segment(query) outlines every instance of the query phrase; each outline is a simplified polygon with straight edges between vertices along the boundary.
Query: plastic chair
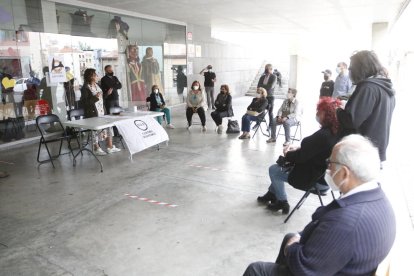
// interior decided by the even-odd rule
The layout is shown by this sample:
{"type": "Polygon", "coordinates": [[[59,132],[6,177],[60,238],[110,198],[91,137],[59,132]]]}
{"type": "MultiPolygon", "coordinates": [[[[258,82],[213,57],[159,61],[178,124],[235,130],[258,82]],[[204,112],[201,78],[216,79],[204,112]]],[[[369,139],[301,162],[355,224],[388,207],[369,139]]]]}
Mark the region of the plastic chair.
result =
{"type": "Polygon", "coordinates": [[[40,165],[44,163],[51,162],[54,169],[55,168],[53,160],[57,158],[61,155],[61,151],[63,142],[63,140],[67,140],[69,150],[74,158],[74,155],[70,143],[70,135],[68,135],[60,120],[58,116],[53,114],[49,114],[47,115],[41,115],[36,118],[36,125],[41,135],[39,143],[38,151],[37,160],[40,165]],[[60,141],[59,151],[57,155],[52,156],[48,146],[49,143],[58,142],[60,141]],[[43,144],[47,151],[49,158],[50,159],[40,160],[40,151],[43,144]]]}
{"type": "MultiPolygon", "coordinates": [[[[298,121],[293,125],[290,128],[295,127],[295,130],[293,135],[291,135],[290,139],[293,141],[301,141],[302,139],[302,134],[301,123],[302,122],[298,121]],[[299,137],[301,138],[296,138],[296,136],[299,129],[299,137]]],[[[277,139],[280,134],[283,135],[284,135],[284,132],[280,133],[281,129],[283,128],[283,124],[280,124],[277,132],[276,139],[277,141],[277,139]]],[[[292,134],[292,131],[291,132],[292,134]]]]}
{"type": "MultiPolygon", "coordinates": [[[[284,223],[288,223],[287,222],[296,210],[298,210],[302,205],[311,193],[315,194],[318,196],[321,206],[324,206],[322,199],[322,196],[326,195],[326,193],[322,193],[329,190],[329,186],[317,182],[324,174],[323,172],[323,175],[319,177],[314,181],[315,183],[309,189],[305,191],[305,193],[302,197],[289,214],[287,218],[284,221],[284,223]],[[323,185],[327,187],[327,189],[325,190],[321,190],[318,185],[323,185]]],[[[331,189],[331,194],[333,198],[333,200],[335,200],[335,196],[332,190],[331,189]]]]}
{"type": "Polygon", "coordinates": [[[252,138],[253,139],[259,129],[264,136],[269,137],[270,137],[269,128],[269,126],[266,119],[266,116],[268,112],[267,108],[266,110],[265,110],[257,116],[257,120],[255,121],[251,121],[251,125],[254,122],[256,122],[256,125],[252,128],[255,130],[253,135],[252,138]],[[266,132],[265,133],[261,125],[263,124],[261,123],[265,123],[266,129],[265,127],[266,132]]]}

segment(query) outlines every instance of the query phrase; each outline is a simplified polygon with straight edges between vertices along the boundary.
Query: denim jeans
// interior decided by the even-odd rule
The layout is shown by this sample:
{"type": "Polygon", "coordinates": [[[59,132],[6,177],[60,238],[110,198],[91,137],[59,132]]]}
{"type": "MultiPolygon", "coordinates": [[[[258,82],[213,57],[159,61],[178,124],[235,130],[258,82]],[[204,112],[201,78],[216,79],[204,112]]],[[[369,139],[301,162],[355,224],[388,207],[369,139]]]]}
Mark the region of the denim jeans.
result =
{"type": "Polygon", "coordinates": [[[251,121],[257,121],[258,119],[258,117],[256,116],[254,116],[246,114],[242,116],[242,129],[240,129],[244,132],[250,132],[250,125],[251,121]]]}
{"type": "MultiPolygon", "coordinates": [[[[157,108],[156,111],[158,112],[162,112],[164,113],[166,118],[167,124],[170,124],[171,122],[171,117],[169,108],[162,108],[164,109],[157,108]]],[[[161,125],[162,123],[162,116],[156,116],[157,120],[161,125]]]]}
{"type": "Polygon", "coordinates": [[[269,167],[269,176],[271,180],[271,184],[269,187],[269,191],[275,195],[277,199],[278,200],[283,201],[287,200],[287,196],[285,190],[285,182],[287,182],[288,177],[289,173],[285,172],[282,167],[276,164],[274,164],[269,167]]]}
{"type": "MultiPolygon", "coordinates": [[[[284,131],[285,137],[285,142],[290,142],[291,137],[290,134],[290,128],[297,123],[297,120],[294,118],[289,118],[291,119],[287,119],[283,124],[284,131]]],[[[276,137],[276,129],[277,125],[280,125],[280,123],[278,123],[277,124],[276,119],[274,119],[274,123],[275,124],[271,125],[271,138],[275,139],[276,137]]]]}

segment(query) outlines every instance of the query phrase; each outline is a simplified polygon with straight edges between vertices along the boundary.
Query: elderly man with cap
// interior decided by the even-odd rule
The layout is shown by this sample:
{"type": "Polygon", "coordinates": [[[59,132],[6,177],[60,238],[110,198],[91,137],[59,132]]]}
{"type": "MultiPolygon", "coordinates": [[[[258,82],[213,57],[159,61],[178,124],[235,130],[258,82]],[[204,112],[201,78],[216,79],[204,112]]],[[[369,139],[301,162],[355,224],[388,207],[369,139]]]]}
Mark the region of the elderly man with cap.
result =
{"type": "Polygon", "coordinates": [[[321,86],[320,90],[320,94],[319,97],[332,97],[332,96],[334,89],[334,81],[332,80],[331,79],[332,72],[328,69],[325,70],[321,72],[324,74],[324,81],[321,86]]]}
{"type": "Polygon", "coordinates": [[[275,263],[263,262],[251,263],[244,274],[245,276],[262,275],[276,276],[287,275],[373,275],[378,266],[388,254],[395,240],[396,230],[395,216],[390,203],[376,180],[380,170],[380,160],[377,148],[365,137],[355,134],[343,138],[333,149],[330,157],[327,161],[328,167],[325,174],[325,179],[332,190],[339,190],[341,194],[340,198],[333,201],[328,205],[319,207],[312,216],[312,221],[300,232],[286,235],[281,245],[278,258],[275,263]]]}

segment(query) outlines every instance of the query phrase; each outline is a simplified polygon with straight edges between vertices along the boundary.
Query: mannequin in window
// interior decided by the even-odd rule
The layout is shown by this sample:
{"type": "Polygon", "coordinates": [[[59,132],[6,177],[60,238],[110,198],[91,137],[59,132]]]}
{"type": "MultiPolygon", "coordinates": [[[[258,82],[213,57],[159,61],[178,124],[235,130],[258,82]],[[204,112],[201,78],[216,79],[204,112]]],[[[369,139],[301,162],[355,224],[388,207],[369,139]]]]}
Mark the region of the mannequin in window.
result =
{"type": "Polygon", "coordinates": [[[144,81],[148,91],[147,90],[148,96],[151,92],[150,89],[153,85],[157,85],[160,91],[163,92],[163,87],[161,82],[160,69],[158,61],[153,57],[153,51],[152,47],[148,47],[147,49],[146,47],[146,53],[144,57],[143,56],[142,67],[142,78],[144,81]]]}

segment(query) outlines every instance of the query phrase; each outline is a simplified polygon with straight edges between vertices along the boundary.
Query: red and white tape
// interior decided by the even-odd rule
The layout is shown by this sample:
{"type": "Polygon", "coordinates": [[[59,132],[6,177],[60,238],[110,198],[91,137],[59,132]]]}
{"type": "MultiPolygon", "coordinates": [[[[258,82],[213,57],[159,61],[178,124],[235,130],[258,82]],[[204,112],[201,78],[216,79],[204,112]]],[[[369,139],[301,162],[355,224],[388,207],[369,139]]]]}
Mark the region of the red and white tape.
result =
{"type": "Polygon", "coordinates": [[[167,202],[162,202],[154,200],[148,198],[142,197],[137,196],[137,195],[126,194],[124,195],[132,199],[136,199],[142,201],[149,202],[147,203],[152,203],[157,205],[162,206],[173,208],[177,207],[179,206],[175,204],[165,203],[167,202]]]}
{"type": "Polygon", "coordinates": [[[187,166],[193,167],[207,169],[214,171],[230,172],[230,171],[222,169],[216,168],[206,166],[194,165],[190,164],[187,166]]]}

